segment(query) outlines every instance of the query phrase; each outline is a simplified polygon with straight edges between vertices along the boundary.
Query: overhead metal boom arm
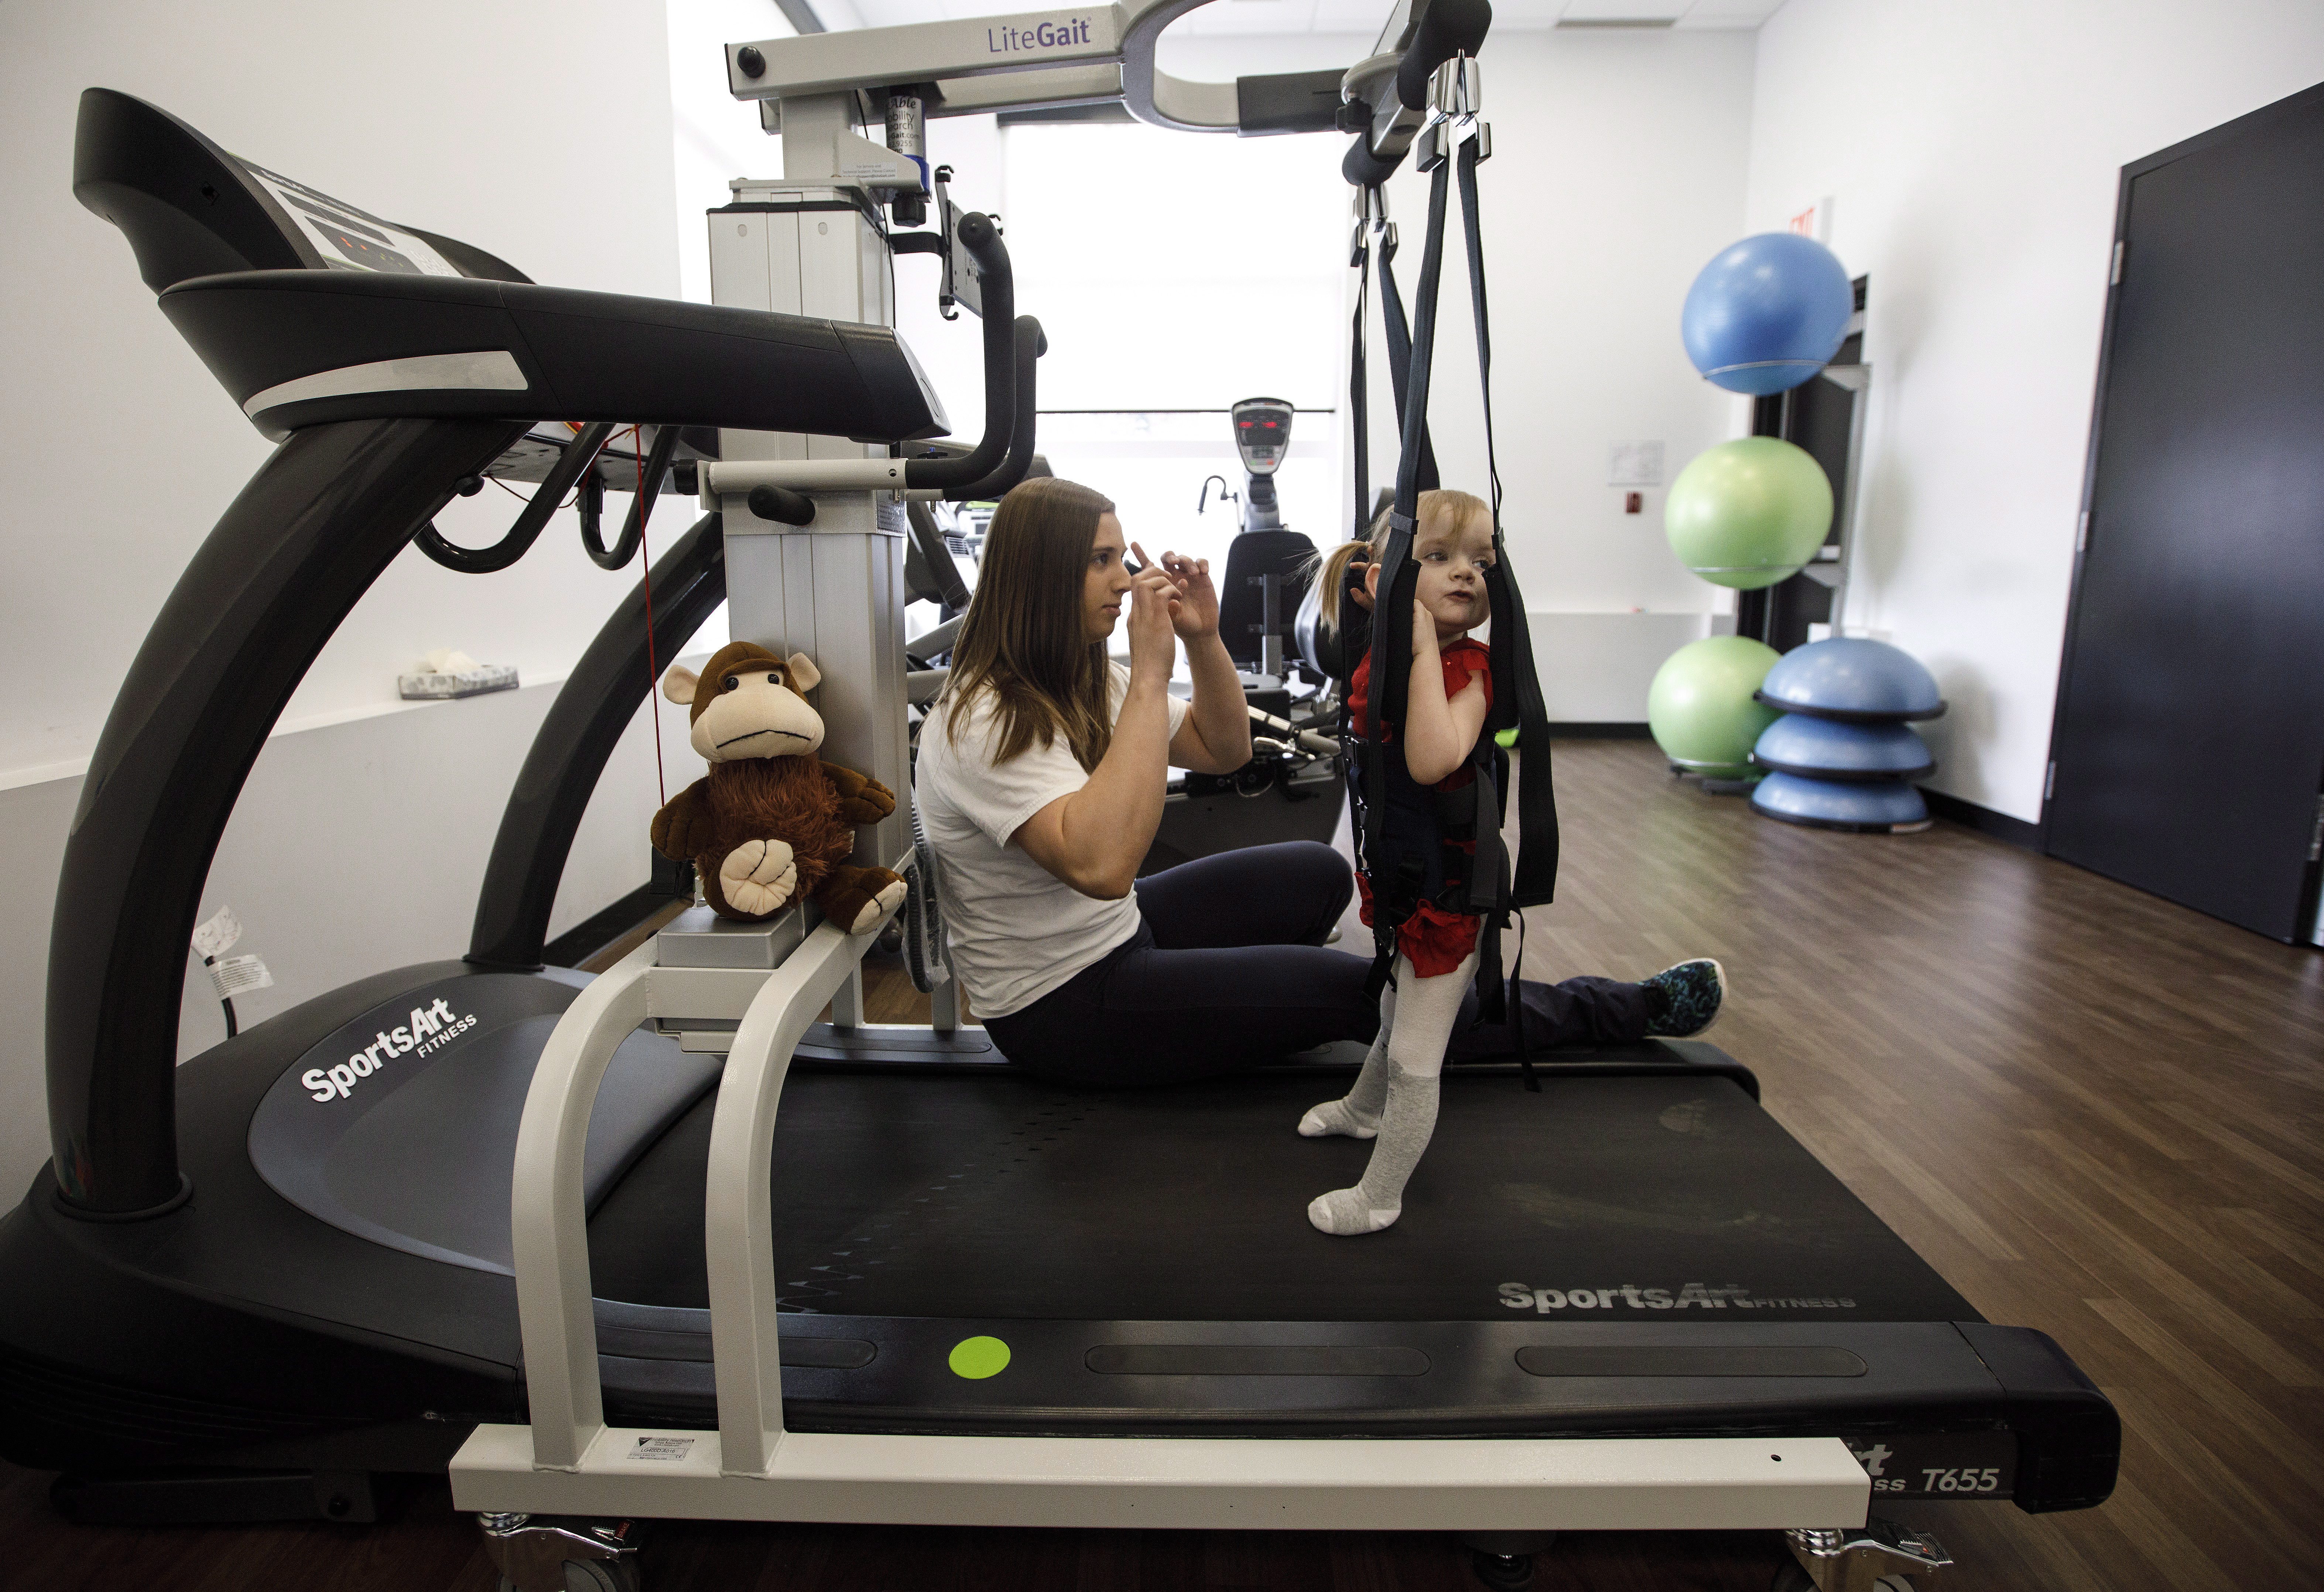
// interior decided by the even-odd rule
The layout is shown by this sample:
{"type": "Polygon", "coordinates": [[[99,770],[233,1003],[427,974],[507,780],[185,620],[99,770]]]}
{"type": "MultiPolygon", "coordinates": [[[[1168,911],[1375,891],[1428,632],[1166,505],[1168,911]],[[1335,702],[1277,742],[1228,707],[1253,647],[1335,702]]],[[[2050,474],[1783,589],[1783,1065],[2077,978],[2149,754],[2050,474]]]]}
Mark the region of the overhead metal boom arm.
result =
{"type": "Polygon", "coordinates": [[[1155,65],[1155,42],[1172,22],[1210,0],[1132,0],[1112,4],[738,43],[727,46],[730,89],[739,99],[770,100],[933,82],[939,95],[926,106],[929,116],[1120,101],[1141,120],[1179,131],[1231,132],[1329,131],[1328,118],[1308,128],[1282,125],[1279,115],[1257,126],[1243,112],[1248,83],[1191,82],[1160,71],[1155,65]]]}

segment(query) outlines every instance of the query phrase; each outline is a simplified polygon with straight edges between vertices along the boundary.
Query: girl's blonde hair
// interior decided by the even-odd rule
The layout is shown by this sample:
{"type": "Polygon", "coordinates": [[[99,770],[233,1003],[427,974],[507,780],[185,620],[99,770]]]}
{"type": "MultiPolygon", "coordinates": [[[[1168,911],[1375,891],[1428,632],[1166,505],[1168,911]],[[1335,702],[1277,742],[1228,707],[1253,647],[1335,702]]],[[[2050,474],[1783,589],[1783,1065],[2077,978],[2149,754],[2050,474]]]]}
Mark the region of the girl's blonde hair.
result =
{"type": "MultiPolygon", "coordinates": [[[[1349,540],[1321,557],[1314,578],[1318,583],[1319,610],[1325,627],[1336,632],[1341,626],[1341,602],[1346,584],[1346,570],[1360,551],[1367,552],[1370,561],[1377,561],[1387,546],[1392,506],[1381,509],[1365,540],[1349,540]]],[[[1416,553],[1424,545],[1457,537],[1464,526],[1479,516],[1490,520],[1490,505],[1472,494],[1451,489],[1434,489],[1418,494],[1416,515],[1417,524],[1413,541],[1416,553]]]]}
{"type": "Polygon", "coordinates": [[[980,691],[990,691],[1000,733],[992,761],[1005,764],[1038,741],[1046,748],[1062,736],[1079,765],[1093,773],[1110,744],[1109,672],[1105,643],[1088,639],[1084,615],[1084,583],[1098,523],[1116,505],[1090,487],[1052,477],[1027,480],[1005,494],[992,519],[981,558],[978,582],[955,645],[944,697],[946,734],[956,735],[963,713],[980,691]]]}

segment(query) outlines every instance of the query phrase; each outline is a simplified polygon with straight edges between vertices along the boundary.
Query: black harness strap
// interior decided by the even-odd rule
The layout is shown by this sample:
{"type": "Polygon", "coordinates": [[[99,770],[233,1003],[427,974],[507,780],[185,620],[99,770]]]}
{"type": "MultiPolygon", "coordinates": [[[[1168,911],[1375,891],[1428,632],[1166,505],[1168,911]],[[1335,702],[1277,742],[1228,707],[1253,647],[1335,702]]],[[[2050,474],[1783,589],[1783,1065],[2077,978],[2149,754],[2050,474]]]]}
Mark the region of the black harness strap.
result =
{"type": "MultiPolygon", "coordinates": [[[[1504,547],[1500,514],[1502,489],[1495,457],[1490,391],[1490,344],[1476,174],[1480,157],[1479,138],[1462,141],[1454,160],[1462,198],[1488,458],[1495,559],[1486,580],[1495,635],[1492,652],[1496,704],[1479,744],[1480,754],[1499,757],[1490,732],[1516,727],[1522,767],[1517,795],[1520,846],[1508,902],[1516,908],[1549,903],[1554,897],[1560,847],[1545,706],[1535,666],[1523,597],[1504,547]]],[[[1480,834],[1479,858],[1483,862],[1484,842],[1480,834]]]]}
{"type": "MultiPolygon", "coordinates": [[[[1392,265],[1397,245],[1393,227],[1384,230],[1377,253],[1383,322],[1400,431],[1405,431],[1401,457],[1410,458],[1413,445],[1406,428],[1415,337],[1407,319],[1392,265]]],[[[1442,485],[1426,421],[1424,392],[1418,444],[1418,491],[1435,490],[1442,485]]],[[[1430,273],[1429,260],[1442,257],[1438,255],[1442,218],[1432,194],[1431,227],[1424,253],[1423,295],[1433,302],[1434,277],[1430,273]]],[[[1429,337],[1433,343],[1434,313],[1432,308],[1429,337]]],[[[1359,512],[1369,512],[1369,505],[1360,500],[1359,512]]]]}
{"type": "MultiPolygon", "coordinates": [[[[1425,420],[1448,195],[1448,169],[1440,163],[1433,177],[1423,266],[1400,394],[1401,444],[1396,493],[1387,541],[1379,555],[1381,575],[1371,623],[1370,686],[1366,732],[1360,762],[1364,789],[1364,854],[1360,859],[1372,883],[1375,957],[1367,982],[1368,993],[1376,996],[1392,972],[1397,929],[1418,903],[1403,902],[1405,868],[1385,868],[1388,799],[1387,737],[1403,715],[1410,673],[1412,610],[1418,568],[1411,554],[1425,440],[1425,420]],[[1390,881],[1397,885],[1396,901],[1388,900],[1390,881]]],[[[1383,297],[1393,292],[1393,275],[1383,269],[1383,297]]],[[[1386,316],[1392,332],[1399,329],[1400,312],[1386,316]]]]}
{"type": "Polygon", "coordinates": [[[1370,296],[1370,272],[1369,211],[1357,220],[1351,263],[1357,272],[1358,299],[1352,319],[1350,363],[1350,395],[1354,492],[1352,540],[1362,540],[1369,536],[1370,512],[1370,490],[1369,459],[1369,384],[1367,350],[1370,296]]]}

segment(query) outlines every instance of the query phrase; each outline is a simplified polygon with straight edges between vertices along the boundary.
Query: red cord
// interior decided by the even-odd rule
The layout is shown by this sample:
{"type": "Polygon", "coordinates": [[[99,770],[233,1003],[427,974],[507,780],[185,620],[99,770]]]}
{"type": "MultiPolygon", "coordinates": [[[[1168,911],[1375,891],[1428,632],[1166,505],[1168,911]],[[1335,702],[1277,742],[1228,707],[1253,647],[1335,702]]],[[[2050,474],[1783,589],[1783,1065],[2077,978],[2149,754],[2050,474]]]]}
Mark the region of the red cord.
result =
{"type": "Polygon", "coordinates": [[[661,805],[667,806],[668,800],[659,717],[659,668],[656,661],[651,602],[651,562],[650,548],[644,542],[646,514],[644,465],[645,451],[641,427],[632,426],[632,439],[638,467],[636,506],[639,516],[645,597],[646,637],[649,663],[649,699],[652,717],[658,786],[661,805]]]}

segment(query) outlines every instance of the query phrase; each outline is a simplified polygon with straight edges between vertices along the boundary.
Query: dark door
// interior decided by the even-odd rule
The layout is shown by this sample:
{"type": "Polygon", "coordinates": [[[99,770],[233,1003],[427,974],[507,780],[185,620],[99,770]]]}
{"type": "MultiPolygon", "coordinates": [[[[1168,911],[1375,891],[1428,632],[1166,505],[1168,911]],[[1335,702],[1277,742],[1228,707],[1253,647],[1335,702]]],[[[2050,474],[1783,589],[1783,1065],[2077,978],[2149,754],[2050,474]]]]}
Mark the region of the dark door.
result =
{"type": "Polygon", "coordinates": [[[2319,87],[2125,169],[2118,210],[2116,265],[2101,366],[2084,549],[2079,560],[2053,739],[2045,839],[2052,854],[2282,940],[2304,939],[2315,893],[2319,782],[2324,782],[2324,87],[2319,87]]]}

